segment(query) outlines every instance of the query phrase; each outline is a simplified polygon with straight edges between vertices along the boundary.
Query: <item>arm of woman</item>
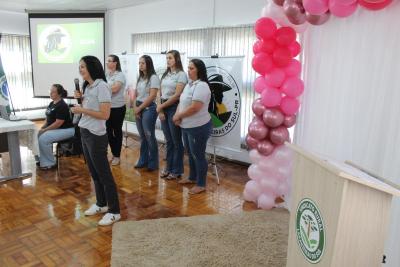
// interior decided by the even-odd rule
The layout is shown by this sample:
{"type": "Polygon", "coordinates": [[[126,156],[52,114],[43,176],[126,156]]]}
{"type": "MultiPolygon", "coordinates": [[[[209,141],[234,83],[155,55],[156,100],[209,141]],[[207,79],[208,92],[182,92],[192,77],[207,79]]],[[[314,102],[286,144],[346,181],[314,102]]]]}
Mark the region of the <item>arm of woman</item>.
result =
{"type": "Polygon", "coordinates": [[[157,96],[158,89],[156,88],[151,88],[150,91],[149,95],[143,102],[143,103],[135,108],[135,114],[137,115],[139,114],[155,100],[157,96]]]}
{"type": "Polygon", "coordinates": [[[116,81],[111,87],[112,94],[116,94],[117,93],[121,90],[122,86],[122,83],[120,81],[116,81]]]}
{"type": "Polygon", "coordinates": [[[99,107],[99,111],[83,108],[81,106],[77,105],[71,108],[71,110],[74,114],[78,114],[81,113],[92,117],[97,119],[104,120],[108,120],[108,119],[110,115],[111,103],[109,102],[102,102],[99,107]]]}
{"type": "Polygon", "coordinates": [[[176,125],[180,124],[181,120],[184,118],[189,117],[200,111],[204,104],[203,102],[199,101],[192,101],[191,105],[189,106],[185,109],[180,112],[176,112],[174,116],[173,117],[173,121],[176,125]]]}
{"type": "Polygon", "coordinates": [[[46,124],[39,130],[39,134],[41,134],[45,132],[45,131],[57,129],[63,125],[64,121],[65,120],[55,119],[57,120],[48,126],[46,124]]]}

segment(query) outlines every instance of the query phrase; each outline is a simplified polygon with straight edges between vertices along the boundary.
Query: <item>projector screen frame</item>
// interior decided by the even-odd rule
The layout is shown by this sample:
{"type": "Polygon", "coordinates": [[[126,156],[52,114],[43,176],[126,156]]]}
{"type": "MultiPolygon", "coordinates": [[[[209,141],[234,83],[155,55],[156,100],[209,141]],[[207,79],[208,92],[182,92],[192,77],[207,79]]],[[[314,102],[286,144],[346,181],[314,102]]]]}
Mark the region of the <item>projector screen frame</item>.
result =
{"type": "MultiPolygon", "coordinates": [[[[31,53],[32,80],[33,96],[35,98],[48,98],[51,96],[46,96],[36,95],[35,92],[34,74],[33,69],[33,54],[32,50],[31,25],[31,18],[35,18],[42,19],[51,18],[55,19],[60,18],[60,19],[67,18],[99,18],[103,19],[103,61],[105,65],[106,40],[105,23],[105,11],[92,11],[94,12],[87,11],[65,12],[58,11],[56,12],[48,12],[50,13],[40,11],[40,12],[31,11],[27,11],[28,13],[29,40],[30,41],[31,53]]],[[[67,99],[73,99],[73,96],[68,96],[67,99]]],[[[102,67],[105,68],[105,66],[102,67]]]]}

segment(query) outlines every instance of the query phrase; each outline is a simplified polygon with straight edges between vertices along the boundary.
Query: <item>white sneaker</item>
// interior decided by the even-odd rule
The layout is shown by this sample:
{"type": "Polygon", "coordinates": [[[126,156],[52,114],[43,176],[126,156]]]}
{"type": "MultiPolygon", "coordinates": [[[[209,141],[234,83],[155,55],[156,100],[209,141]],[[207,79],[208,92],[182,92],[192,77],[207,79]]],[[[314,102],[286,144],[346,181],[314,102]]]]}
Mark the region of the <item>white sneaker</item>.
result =
{"type": "Polygon", "coordinates": [[[120,214],[118,214],[106,213],[103,217],[98,223],[101,226],[105,226],[113,224],[115,222],[119,221],[121,218],[120,214]]]}
{"type": "Polygon", "coordinates": [[[103,207],[100,207],[95,204],[92,204],[90,208],[85,211],[84,214],[87,216],[89,216],[101,213],[106,213],[108,211],[108,207],[107,206],[103,207]]]}
{"type": "Polygon", "coordinates": [[[111,165],[114,166],[121,164],[120,163],[120,158],[118,157],[114,157],[111,162],[111,165]]]}

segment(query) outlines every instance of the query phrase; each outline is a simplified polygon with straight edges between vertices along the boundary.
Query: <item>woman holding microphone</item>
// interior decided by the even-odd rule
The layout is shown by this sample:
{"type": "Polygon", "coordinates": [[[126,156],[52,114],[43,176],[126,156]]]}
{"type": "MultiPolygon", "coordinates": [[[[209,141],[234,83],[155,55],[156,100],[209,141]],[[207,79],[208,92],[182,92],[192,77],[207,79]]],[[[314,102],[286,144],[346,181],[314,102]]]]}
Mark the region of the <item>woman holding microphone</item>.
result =
{"type": "MultiPolygon", "coordinates": [[[[117,188],[108,161],[107,156],[108,140],[106,130],[106,120],[110,117],[111,101],[111,90],[107,84],[102,64],[95,56],[86,56],[81,58],[79,65],[79,71],[84,81],[83,86],[83,96],[82,107],[77,105],[70,110],[75,114],[83,114],[78,125],[80,127],[83,151],[91,175],[95,186],[96,199],[96,203],[83,213],[88,216],[102,213],[106,213],[98,223],[100,225],[109,225],[121,219],[117,188]]],[[[76,92],[75,97],[80,98],[81,94],[76,92]]]]}

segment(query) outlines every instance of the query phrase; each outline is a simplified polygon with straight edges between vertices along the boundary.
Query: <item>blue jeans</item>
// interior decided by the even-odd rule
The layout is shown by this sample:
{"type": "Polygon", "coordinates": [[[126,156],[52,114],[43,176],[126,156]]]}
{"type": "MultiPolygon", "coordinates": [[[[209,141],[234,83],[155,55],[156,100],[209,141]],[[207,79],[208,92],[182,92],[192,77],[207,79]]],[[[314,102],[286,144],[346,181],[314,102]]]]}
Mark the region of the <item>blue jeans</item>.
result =
{"type": "Polygon", "coordinates": [[[210,120],[209,122],[201,126],[192,128],[182,128],[183,137],[184,143],[188,153],[189,157],[189,165],[190,169],[189,180],[195,181],[198,186],[205,187],[208,167],[208,163],[205,156],[207,141],[210,136],[212,132],[212,124],[210,120]]]}
{"type": "Polygon", "coordinates": [[[75,135],[75,128],[67,128],[65,129],[59,129],[49,130],[38,136],[38,140],[40,156],[39,159],[41,167],[49,167],[55,165],[56,161],[53,152],[53,143],[71,138],[75,135]]]}
{"type": "MultiPolygon", "coordinates": [[[[157,141],[155,135],[155,126],[157,118],[156,106],[154,102],[152,104],[144,109],[141,113],[139,118],[136,118],[136,123],[137,127],[141,140],[140,152],[140,156],[138,161],[136,165],[141,167],[146,166],[148,168],[153,170],[158,169],[159,165],[158,152],[158,148],[157,141]]],[[[143,102],[137,101],[135,106],[138,106],[143,102]]]]}
{"type": "Polygon", "coordinates": [[[161,122],[162,129],[166,140],[167,152],[167,164],[166,171],[176,175],[180,175],[184,173],[183,162],[184,150],[182,141],[182,137],[181,128],[173,123],[172,119],[176,111],[178,104],[175,104],[163,109],[165,116],[165,120],[161,122]]]}

